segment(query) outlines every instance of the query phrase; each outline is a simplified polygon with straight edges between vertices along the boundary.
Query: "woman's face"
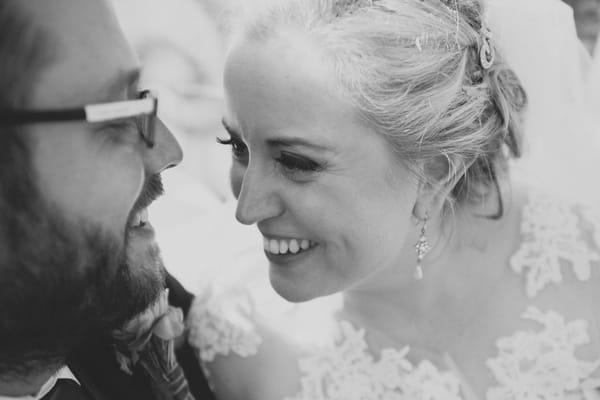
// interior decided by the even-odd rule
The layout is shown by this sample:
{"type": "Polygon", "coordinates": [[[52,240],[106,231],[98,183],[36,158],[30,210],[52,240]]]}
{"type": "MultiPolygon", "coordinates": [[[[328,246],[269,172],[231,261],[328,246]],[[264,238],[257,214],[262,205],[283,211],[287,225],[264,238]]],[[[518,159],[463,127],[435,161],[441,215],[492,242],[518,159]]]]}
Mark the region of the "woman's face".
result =
{"type": "Polygon", "coordinates": [[[355,110],[334,91],[331,66],[316,55],[316,49],[298,37],[289,36],[264,42],[248,40],[239,43],[232,50],[226,63],[225,84],[227,108],[224,123],[231,137],[233,158],[231,184],[238,201],[236,216],[241,223],[257,225],[264,238],[265,253],[270,262],[270,276],[272,285],[279,294],[290,301],[303,301],[353,288],[376,287],[403,269],[401,261],[403,252],[412,246],[417,236],[412,214],[417,195],[416,185],[407,169],[398,162],[385,139],[361,123],[355,110]]]}

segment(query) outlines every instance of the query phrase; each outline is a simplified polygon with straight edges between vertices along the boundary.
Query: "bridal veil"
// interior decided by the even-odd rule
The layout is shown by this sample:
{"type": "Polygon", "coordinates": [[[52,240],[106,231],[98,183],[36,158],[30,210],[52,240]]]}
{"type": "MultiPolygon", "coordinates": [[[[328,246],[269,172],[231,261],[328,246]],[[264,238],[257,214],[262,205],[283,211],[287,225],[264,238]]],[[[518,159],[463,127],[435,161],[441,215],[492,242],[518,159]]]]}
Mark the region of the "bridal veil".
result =
{"type": "Polygon", "coordinates": [[[523,159],[515,162],[514,171],[518,178],[541,186],[545,189],[585,202],[600,199],[600,109],[600,50],[596,50],[595,61],[577,38],[572,9],[560,0],[488,0],[488,19],[495,38],[507,61],[520,78],[528,94],[529,104],[526,116],[523,159]]]}

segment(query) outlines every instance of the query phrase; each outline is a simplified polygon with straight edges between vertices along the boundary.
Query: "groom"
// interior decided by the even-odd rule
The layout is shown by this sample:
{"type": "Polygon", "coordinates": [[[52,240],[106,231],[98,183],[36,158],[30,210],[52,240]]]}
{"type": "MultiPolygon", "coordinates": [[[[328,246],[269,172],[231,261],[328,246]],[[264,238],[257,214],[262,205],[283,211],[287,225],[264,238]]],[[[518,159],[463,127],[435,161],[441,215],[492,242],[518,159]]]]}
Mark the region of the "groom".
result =
{"type": "Polygon", "coordinates": [[[181,311],[186,312],[193,298],[164,269],[145,209],[162,193],[161,172],[180,163],[183,155],[177,141],[156,115],[158,101],[154,95],[138,88],[139,64],[125,40],[107,0],[1,0],[0,5],[0,399],[192,399],[212,399],[197,361],[187,345],[177,346],[177,359],[168,357],[174,354],[174,337],[181,333],[181,311]],[[151,307],[156,313],[144,313],[152,318],[139,326],[127,321],[151,307]],[[119,330],[124,324],[134,332],[119,330]],[[167,297],[171,307],[159,301],[167,297]]]}

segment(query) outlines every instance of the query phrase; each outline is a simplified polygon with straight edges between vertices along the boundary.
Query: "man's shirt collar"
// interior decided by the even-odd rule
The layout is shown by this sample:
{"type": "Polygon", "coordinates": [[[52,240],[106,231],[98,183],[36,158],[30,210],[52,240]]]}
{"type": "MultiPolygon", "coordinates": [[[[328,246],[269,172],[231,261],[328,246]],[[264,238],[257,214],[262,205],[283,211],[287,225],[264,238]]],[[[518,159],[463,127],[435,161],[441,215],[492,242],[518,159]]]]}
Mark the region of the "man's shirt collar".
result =
{"type": "Polygon", "coordinates": [[[74,381],[80,385],[80,382],[76,378],[68,367],[64,366],[55,374],[51,377],[46,382],[40,389],[37,394],[18,397],[12,397],[4,396],[0,394],[0,400],[40,400],[53,389],[59,379],[69,379],[74,381]]]}

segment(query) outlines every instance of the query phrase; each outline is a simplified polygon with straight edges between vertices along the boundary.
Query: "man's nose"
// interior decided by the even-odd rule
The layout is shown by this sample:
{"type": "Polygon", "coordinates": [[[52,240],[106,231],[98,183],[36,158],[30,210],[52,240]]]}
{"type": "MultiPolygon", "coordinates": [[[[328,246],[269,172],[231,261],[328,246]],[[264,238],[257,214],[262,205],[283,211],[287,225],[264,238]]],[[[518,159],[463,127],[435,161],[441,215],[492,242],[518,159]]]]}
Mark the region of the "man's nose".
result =
{"type": "Polygon", "coordinates": [[[167,169],[177,165],[183,160],[183,153],[180,145],[170,130],[165,125],[160,118],[157,117],[155,129],[155,144],[153,148],[147,148],[145,156],[145,161],[146,169],[149,174],[158,174],[167,169]]]}
{"type": "Polygon", "coordinates": [[[243,179],[236,210],[236,218],[241,224],[250,225],[271,218],[278,216],[283,213],[283,208],[281,199],[267,176],[261,176],[250,169],[247,169],[243,179]]]}

